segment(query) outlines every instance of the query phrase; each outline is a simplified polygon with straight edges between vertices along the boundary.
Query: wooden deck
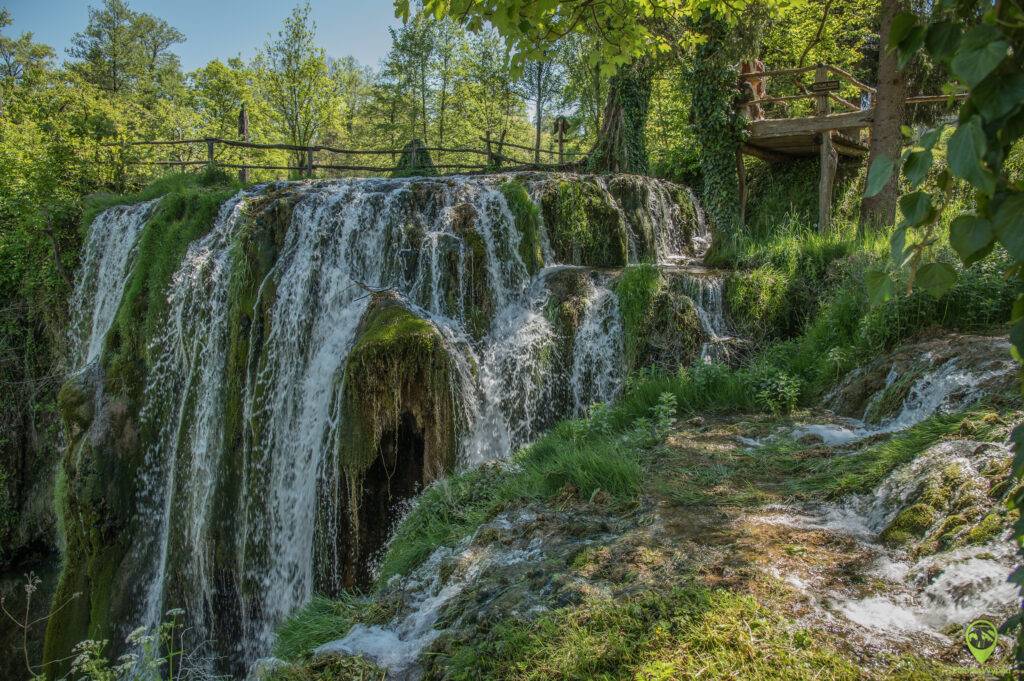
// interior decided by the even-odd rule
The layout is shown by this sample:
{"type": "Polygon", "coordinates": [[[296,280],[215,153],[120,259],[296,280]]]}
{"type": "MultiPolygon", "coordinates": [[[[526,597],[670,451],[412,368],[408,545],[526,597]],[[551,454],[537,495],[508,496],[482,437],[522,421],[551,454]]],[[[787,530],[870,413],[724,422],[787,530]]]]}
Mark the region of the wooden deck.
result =
{"type": "Polygon", "coordinates": [[[870,127],[873,111],[869,110],[821,116],[784,119],[767,119],[752,121],[748,124],[749,137],[743,148],[743,153],[770,161],[782,161],[795,157],[819,156],[822,135],[828,134],[831,142],[839,156],[858,158],[868,154],[868,144],[866,130],[870,127]]]}
{"type": "MultiPolygon", "coordinates": [[[[818,230],[823,231],[830,227],[833,186],[839,158],[860,158],[869,154],[870,130],[874,114],[873,102],[877,92],[875,88],[861,82],[844,69],[826,64],[818,64],[814,66],[741,74],[740,78],[752,85],[748,90],[755,97],[739,106],[740,113],[748,118],[748,137],[737,156],[737,168],[740,180],[741,210],[745,213],[746,194],[743,155],[749,155],[774,163],[802,157],[819,157],[820,163],[818,230]],[[811,99],[814,115],[786,118],[760,118],[764,105],[787,103],[811,99]],[[796,77],[799,94],[757,98],[757,84],[778,77],[796,77]],[[839,95],[844,82],[848,92],[855,91],[863,105],[850,101],[839,95]],[[799,81],[813,72],[813,82],[805,83],[799,81]],[[835,114],[831,108],[835,104],[844,110],[835,114]]],[[[949,102],[964,95],[913,96],[905,101],[909,105],[949,102]]]]}

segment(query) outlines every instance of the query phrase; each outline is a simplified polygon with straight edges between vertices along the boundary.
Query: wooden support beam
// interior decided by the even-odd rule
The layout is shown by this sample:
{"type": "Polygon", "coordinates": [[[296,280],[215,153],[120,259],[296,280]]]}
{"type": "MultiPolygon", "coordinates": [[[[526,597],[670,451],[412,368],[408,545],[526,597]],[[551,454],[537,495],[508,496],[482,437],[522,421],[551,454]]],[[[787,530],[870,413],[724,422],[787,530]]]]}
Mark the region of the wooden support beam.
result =
{"type": "Polygon", "coordinates": [[[827,131],[820,134],[820,163],[819,194],[819,214],[818,229],[820,233],[824,233],[830,228],[832,219],[832,198],[835,176],[838,163],[838,155],[831,139],[831,133],[827,131]]]}
{"type": "Polygon", "coordinates": [[[866,110],[829,115],[786,119],[768,119],[757,121],[752,121],[749,125],[751,140],[805,134],[814,134],[830,130],[846,128],[861,128],[870,126],[873,118],[873,110],[866,110]]]}

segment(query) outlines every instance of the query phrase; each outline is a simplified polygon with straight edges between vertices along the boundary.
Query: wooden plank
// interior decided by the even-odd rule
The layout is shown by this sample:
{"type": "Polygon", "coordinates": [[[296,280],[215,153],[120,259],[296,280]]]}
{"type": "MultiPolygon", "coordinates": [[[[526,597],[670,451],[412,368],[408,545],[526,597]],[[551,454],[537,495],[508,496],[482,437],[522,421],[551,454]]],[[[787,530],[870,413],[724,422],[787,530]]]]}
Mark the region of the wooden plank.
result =
{"type": "Polygon", "coordinates": [[[818,67],[814,66],[803,67],[760,72],[740,74],[740,78],[748,80],[767,77],[776,77],[793,75],[797,75],[813,71],[818,67]]]}
{"type": "Polygon", "coordinates": [[[815,134],[830,130],[844,128],[860,128],[869,126],[873,118],[873,110],[866,110],[821,116],[786,119],[768,119],[757,121],[752,121],[749,125],[751,139],[762,140],[770,138],[804,134],[815,134]]]}
{"type": "Polygon", "coordinates": [[[791,156],[787,154],[749,144],[742,145],[742,152],[747,155],[756,157],[771,163],[781,162],[791,160],[791,156]]]}
{"type": "Polygon", "coordinates": [[[945,103],[951,100],[963,100],[968,97],[968,93],[958,93],[953,95],[940,95],[920,96],[910,97],[905,100],[906,105],[913,105],[937,103],[945,103]]]}

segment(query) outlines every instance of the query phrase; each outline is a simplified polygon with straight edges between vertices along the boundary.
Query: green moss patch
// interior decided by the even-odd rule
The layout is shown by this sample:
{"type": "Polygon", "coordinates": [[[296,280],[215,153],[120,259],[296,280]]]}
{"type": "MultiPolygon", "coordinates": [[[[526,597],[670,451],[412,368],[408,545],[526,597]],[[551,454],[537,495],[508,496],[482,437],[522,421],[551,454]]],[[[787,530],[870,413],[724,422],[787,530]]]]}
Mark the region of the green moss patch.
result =
{"type": "Polygon", "coordinates": [[[606,600],[596,599],[548,613],[531,622],[513,618],[498,625],[488,638],[454,649],[448,665],[449,679],[640,679],[648,681],[693,678],[791,679],[803,678],[796,670],[812,670],[816,679],[861,679],[860,667],[830,649],[811,632],[800,629],[751,598],[722,589],[709,590],[695,585],[661,591],[648,591],[627,599],[606,600]]]}
{"type": "Polygon", "coordinates": [[[629,255],[629,237],[624,220],[607,195],[593,183],[581,180],[561,181],[556,186],[545,193],[541,201],[541,210],[553,251],[558,262],[595,267],[620,267],[627,264],[629,255]]]}
{"type": "Polygon", "coordinates": [[[536,274],[544,265],[540,231],[540,209],[530,198],[526,188],[519,181],[508,181],[499,187],[515,220],[515,225],[520,235],[519,254],[530,275],[536,274]]]}

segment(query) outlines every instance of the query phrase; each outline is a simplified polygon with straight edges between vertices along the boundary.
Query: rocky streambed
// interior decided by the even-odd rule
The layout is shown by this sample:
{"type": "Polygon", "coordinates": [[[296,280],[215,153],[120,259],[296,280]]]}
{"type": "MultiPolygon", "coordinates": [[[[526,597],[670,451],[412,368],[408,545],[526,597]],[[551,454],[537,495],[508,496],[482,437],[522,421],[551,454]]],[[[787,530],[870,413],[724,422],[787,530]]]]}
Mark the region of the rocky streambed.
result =
{"type": "MultiPolygon", "coordinates": [[[[851,374],[830,397],[827,409],[787,415],[696,419],[675,426],[645,460],[645,490],[637,503],[623,507],[599,492],[584,500],[570,488],[552,502],[527,504],[500,513],[452,548],[440,548],[407,578],[395,577],[368,602],[379,616],[310,651],[314,665],[349,664],[356,659],[390,678],[592,678],[599,670],[618,669],[609,678],[688,678],[697,667],[714,671],[716,655],[737,678],[964,678],[979,671],[962,642],[964,625],[981,616],[999,623],[1017,607],[1014,587],[1006,581],[1015,561],[1005,500],[1010,492],[1008,433],[1018,413],[1011,397],[1016,371],[1002,339],[948,335],[907,346],[851,374]],[[889,411],[877,417],[881,400],[892,400],[889,411]],[[738,661],[729,657],[747,646],[750,655],[738,661]],[[788,676],[772,666],[788,660],[788,676]],[[899,399],[885,395],[899,385],[899,399]]],[[[997,659],[1006,657],[1009,642],[1002,642],[997,659]]]]}

